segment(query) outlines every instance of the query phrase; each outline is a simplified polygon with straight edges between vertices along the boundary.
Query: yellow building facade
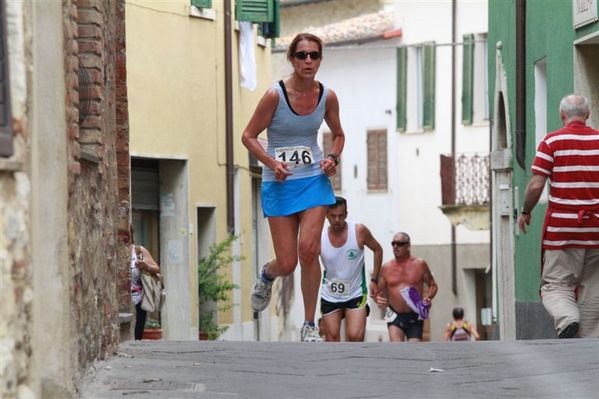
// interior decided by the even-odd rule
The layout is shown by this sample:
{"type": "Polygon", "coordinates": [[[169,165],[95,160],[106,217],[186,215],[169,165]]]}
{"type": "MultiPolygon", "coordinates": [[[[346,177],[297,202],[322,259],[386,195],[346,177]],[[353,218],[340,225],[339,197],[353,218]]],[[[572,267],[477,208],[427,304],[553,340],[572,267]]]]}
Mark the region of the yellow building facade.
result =
{"type": "MultiPolygon", "coordinates": [[[[127,68],[132,176],[132,211],[136,242],[146,246],[159,262],[165,281],[167,301],[159,317],[165,339],[198,339],[199,312],[197,267],[199,260],[207,255],[210,245],[226,238],[232,227],[239,238],[233,244],[232,253],[244,257],[226,271],[231,281],[239,286],[231,295],[232,308],[218,313],[218,323],[229,326],[225,339],[271,339],[268,313],[255,321],[248,295],[259,265],[270,257],[270,238],[259,208],[259,177],[251,172],[248,153],[241,143],[241,133],[262,95],[272,83],[269,41],[257,35],[254,24],[254,45],[257,86],[253,92],[240,86],[239,48],[240,32],[238,23],[232,13],[230,29],[232,85],[230,108],[232,112],[232,181],[229,204],[227,189],[227,109],[225,43],[225,2],[215,1],[207,8],[192,7],[192,0],[170,0],[166,1],[126,0],[127,68]]],[[[231,12],[236,5],[230,0],[231,12]]]]}

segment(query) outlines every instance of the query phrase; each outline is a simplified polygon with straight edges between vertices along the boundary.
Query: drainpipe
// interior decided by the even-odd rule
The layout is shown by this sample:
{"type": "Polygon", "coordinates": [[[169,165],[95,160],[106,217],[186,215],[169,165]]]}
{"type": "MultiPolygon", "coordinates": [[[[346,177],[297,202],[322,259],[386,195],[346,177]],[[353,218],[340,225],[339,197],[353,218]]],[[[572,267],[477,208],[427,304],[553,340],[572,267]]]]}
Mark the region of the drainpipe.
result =
{"type": "Polygon", "coordinates": [[[227,232],[235,235],[234,195],[234,162],[233,139],[233,106],[232,83],[232,57],[231,0],[224,0],[224,20],[225,72],[225,108],[226,150],[226,201],[227,223],[227,232]]]}
{"type": "MultiPolygon", "coordinates": [[[[455,99],[456,95],[456,45],[455,47],[456,39],[456,0],[452,0],[452,32],[451,43],[453,43],[451,51],[451,59],[452,65],[451,69],[452,73],[451,94],[451,154],[455,165],[456,155],[456,103],[455,99]]],[[[456,232],[456,227],[452,223],[451,230],[451,259],[452,281],[452,292],[457,296],[457,255],[456,232]]]]}
{"type": "Polygon", "coordinates": [[[525,71],[526,61],[525,28],[526,8],[525,0],[516,0],[516,97],[515,101],[516,111],[516,125],[515,129],[516,139],[516,159],[521,168],[525,169],[526,121],[526,117],[525,108],[526,110],[525,97],[526,80],[525,71]]]}

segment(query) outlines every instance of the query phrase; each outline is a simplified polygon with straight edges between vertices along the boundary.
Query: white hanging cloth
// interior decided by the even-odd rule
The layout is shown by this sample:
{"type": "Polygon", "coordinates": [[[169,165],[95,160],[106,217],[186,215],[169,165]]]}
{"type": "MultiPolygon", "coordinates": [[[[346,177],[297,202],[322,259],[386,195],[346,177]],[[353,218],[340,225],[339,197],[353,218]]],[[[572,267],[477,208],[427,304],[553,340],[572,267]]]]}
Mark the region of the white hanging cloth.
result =
{"type": "Polygon", "coordinates": [[[251,22],[243,21],[239,21],[240,37],[239,44],[240,80],[240,85],[245,88],[249,89],[251,91],[255,90],[257,86],[256,69],[254,38],[254,30],[251,22]]]}

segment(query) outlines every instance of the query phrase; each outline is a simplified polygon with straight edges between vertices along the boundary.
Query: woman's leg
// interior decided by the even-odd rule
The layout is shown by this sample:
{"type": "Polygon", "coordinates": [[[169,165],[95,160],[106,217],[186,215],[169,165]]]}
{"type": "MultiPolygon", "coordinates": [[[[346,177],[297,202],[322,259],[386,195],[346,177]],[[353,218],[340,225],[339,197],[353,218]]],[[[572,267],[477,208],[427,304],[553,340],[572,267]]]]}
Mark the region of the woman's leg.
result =
{"type": "Polygon", "coordinates": [[[267,276],[272,278],[280,276],[286,276],[293,273],[297,265],[298,259],[297,250],[298,252],[298,238],[299,220],[297,215],[292,215],[281,217],[270,217],[268,218],[275,255],[275,259],[270,261],[266,267],[266,272],[267,276]]]}
{"type": "Polygon", "coordinates": [[[141,340],[143,336],[143,332],[144,330],[147,313],[146,311],[141,308],[141,301],[135,306],[136,312],[136,320],[134,336],[135,334],[135,340],[141,340]]]}
{"type": "Polygon", "coordinates": [[[326,206],[319,206],[302,211],[299,215],[299,240],[298,249],[299,261],[302,269],[301,280],[301,285],[303,296],[305,315],[305,321],[314,322],[314,320],[321,278],[321,270],[318,258],[320,253],[321,237],[323,227],[327,208],[326,206]]]}

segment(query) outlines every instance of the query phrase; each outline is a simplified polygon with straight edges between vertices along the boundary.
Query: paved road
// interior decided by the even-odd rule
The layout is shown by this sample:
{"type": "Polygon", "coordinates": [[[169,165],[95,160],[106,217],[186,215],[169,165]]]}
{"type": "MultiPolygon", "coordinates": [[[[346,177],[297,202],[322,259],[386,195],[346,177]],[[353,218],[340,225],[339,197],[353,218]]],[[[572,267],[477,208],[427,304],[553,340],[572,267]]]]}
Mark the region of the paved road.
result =
{"type": "Polygon", "coordinates": [[[242,342],[199,342],[150,341],[126,343],[119,348],[119,355],[99,364],[93,380],[89,380],[82,393],[83,398],[405,398],[544,398],[599,398],[599,340],[594,339],[501,342],[397,344],[387,343],[349,343],[333,344],[242,342]]]}

